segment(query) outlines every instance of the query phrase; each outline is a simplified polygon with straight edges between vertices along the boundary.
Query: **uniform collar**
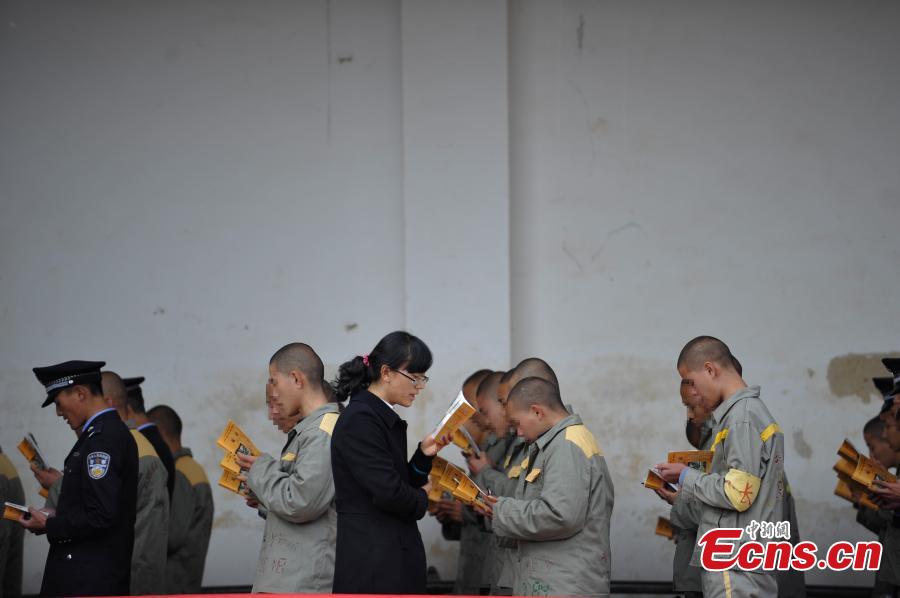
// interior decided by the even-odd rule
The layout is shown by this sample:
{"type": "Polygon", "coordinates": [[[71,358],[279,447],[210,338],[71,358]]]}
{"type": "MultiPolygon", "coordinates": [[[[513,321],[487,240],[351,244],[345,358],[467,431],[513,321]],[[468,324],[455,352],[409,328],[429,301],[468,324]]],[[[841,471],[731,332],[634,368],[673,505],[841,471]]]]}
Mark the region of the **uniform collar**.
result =
{"type": "Polygon", "coordinates": [[[402,421],[399,415],[384,401],[379,397],[366,389],[360,391],[351,398],[351,402],[359,401],[370,406],[375,413],[379,415],[386,425],[390,428],[402,421]]]}
{"type": "Polygon", "coordinates": [[[557,434],[566,428],[574,425],[578,425],[582,423],[580,416],[576,415],[569,415],[558,422],[546,432],[537,439],[534,444],[538,447],[539,450],[544,450],[547,445],[554,439],[557,434]]]}
{"type": "Polygon", "coordinates": [[[736,392],[714,409],[711,416],[716,424],[720,423],[731,408],[740,401],[747,398],[758,398],[760,394],[760,386],[748,386],[736,392]]]}
{"type": "Polygon", "coordinates": [[[114,408],[109,407],[98,412],[91,416],[83,426],[81,430],[82,435],[86,431],[97,418],[107,413],[115,411],[114,408]]]}
{"type": "Polygon", "coordinates": [[[149,427],[156,427],[156,424],[152,422],[148,422],[141,425],[136,428],[138,431],[142,431],[148,428],[149,427]]]}
{"type": "Polygon", "coordinates": [[[292,430],[299,434],[308,430],[316,425],[326,413],[340,413],[337,404],[333,403],[328,403],[318,408],[308,415],[304,417],[296,424],[292,430]]]}

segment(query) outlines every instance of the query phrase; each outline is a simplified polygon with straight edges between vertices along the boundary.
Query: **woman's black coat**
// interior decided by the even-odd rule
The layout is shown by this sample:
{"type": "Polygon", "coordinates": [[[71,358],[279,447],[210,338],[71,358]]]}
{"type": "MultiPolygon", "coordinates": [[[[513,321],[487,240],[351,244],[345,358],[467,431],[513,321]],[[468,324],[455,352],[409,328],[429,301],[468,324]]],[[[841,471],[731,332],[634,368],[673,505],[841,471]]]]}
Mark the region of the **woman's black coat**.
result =
{"type": "Polygon", "coordinates": [[[337,511],[337,541],[333,593],[426,594],[426,563],[423,543],[416,522],[425,515],[427,507],[427,494],[420,488],[427,483],[432,460],[417,449],[411,460],[407,462],[406,422],[379,398],[365,389],[353,395],[334,428],[331,447],[337,511]]]}

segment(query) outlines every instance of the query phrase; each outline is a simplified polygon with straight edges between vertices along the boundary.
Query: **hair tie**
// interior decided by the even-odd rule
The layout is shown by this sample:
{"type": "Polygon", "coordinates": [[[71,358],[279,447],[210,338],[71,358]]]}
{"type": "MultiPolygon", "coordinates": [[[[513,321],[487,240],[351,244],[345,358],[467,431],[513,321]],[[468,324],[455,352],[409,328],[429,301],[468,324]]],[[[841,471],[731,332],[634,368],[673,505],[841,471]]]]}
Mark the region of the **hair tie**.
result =
{"type": "Polygon", "coordinates": [[[369,367],[370,365],[369,358],[369,354],[364,354],[362,357],[363,362],[366,367],[369,367]]]}

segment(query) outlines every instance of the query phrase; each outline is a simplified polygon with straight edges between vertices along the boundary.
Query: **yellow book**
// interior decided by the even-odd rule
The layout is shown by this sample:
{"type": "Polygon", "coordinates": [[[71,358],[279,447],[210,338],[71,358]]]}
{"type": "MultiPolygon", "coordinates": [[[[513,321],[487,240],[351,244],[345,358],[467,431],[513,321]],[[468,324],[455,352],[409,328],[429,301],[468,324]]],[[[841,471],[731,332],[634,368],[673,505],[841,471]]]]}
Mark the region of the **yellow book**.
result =
{"type": "Polygon", "coordinates": [[[229,419],[223,432],[216,442],[224,450],[231,453],[242,452],[255,456],[261,454],[249,438],[237,424],[229,419]]]}
{"type": "Polygon", "coordinates": [[[36,440],[32,434],[28,433],[18,445],[17,448],[29,463],[34,465],[39,469],[44,470],[48,469],[47,461],[41,453],[36,440]]]}
{"type": "Polygon", "coordinates": [[[837,452],[838,455],[848,460],[856,462],[858,459],[860,454],[854,446],[849,440],[845,439],[842,444],[839,448],[837,452]]]}
{"type": "Polygon", "coordinates": [[[28,507],[9,502],[5,502],[4,506],[3,519],[14,521],[18,521],[21,516],[24,515],[28,518],[30,518],[28,507]]]}
{"type": "Polygon", "coordinates": [[[654,468],[650,468],[643,483],[646,488],[653,490],[657,490],[665,488],[671,491],[677,491],[677,488],[672,484],[665,481],[654,468]]]}
{"type": "Polygon", "coordinates": [[[237,475],[231,472],[226,470],[222,474],[218,482],[219,486],[237,494],[246,496],[248,491],[246,483],[238,479],[237,475]]]}
{"type": "Polygon", "coordinates": [[[692,451],[677,451],[669,452],[667,462],[670,463],[682,463],[691,467],[708,473],[714,453],[711,451],[704,451],[694,450],[692,451]]]}
{"type": "Polygon", "coordinates": [[[241,468],[236,459],[236,454],[231,452],[225,452],[223,457],[220,463],[222,469],[230,472],[236,475],[241,473],[241,468]]]}
{"type": "Polygon", "coordinates": [[[453,433],[466,421],[473,416],[476,410],[465,398],[461,390],[459,394],[455,399],[441,420],[430,435],[437,439],[446,436],[452,437],[453,433]]]}
{"type": "Polygon", "coordinates": [[[674,529],[671,523],[668,519],[662,517],[658,517],[655,532],[656,534],[664,537],[671,540],[674,536],[674,529]]]}
{"type": "Polygon", "coordinates": [[[868,457],[860,455],[855,469],[851,477],[856,481],[868,488],[872,487],[873,483],[876,479],[884,481],[893,482],[897,480],[896,476],[892,474],[885,468],[868,457]]]}

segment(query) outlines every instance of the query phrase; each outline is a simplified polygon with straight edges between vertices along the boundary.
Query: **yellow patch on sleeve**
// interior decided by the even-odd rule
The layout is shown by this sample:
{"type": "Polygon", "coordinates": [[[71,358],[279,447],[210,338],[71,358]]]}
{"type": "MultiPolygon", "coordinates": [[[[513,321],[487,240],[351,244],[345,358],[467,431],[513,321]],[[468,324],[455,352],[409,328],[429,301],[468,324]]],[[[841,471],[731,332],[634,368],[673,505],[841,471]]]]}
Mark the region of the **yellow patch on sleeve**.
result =
{"type": "Polygon", "coordinates": [[[716,434],[714,441],[710,449],[714,453],[718,444],[727,439],[728,435],[728,428],[725,428],[716,434]]]}
{"type": "Polygon", "coordinates": [[[509,479],[517,479],[521,474],[522,470],[521,466],[517,465],[511,468],[507,474],[509,479]]]}
{"type": "Polygon", "coordinates": [[[17,471],[12,463],[4,453],[0,453],[0,476],[3,476],[10,480],[18,478],[17,471]]]}
{"type": "Polygon", "coordinates": [[[565,438],[580,448],[588,460],[596,455],[602,456],[602,452],[599,447],[593,434],[589,431],[587,427],[579,424],[567,427],[565,431],[565,438]]]}
{"type": "Polygon", "coordinates": [[[505,459],[503,467],[505,469],[509,467],[512,456],[512,454],[508,454],[505,459]]]}
{"type": "Polygon", "coordinates": [[[340,414],[331,413],[327,413],[322,416],[319,428],[330,436],[332,436],[335,425],[340,414]]]}
{"type": "Polygon", "coordinates": [[[733,506],[738,512],[743,512],[750,508],[758,494],[760,488],[761,482],[760,478],[739,470],[733,468],[728,471],[725,477],[724,484],[724,490],[726,495],[733,506]]]}
{"type": "Polygon", "coordinates": [[[530,483],[534,482],[538,477],[540,474],[542,470],[538,468],[534,468],[526,477],[526,481],[530,483]]]}
{"type": "Polygon", "coordinates": [[[768,426],[760,433],[761,442],[765,442],[775,434],[781,431],[777,423],[773,423],[768,426]]]}
{"type": "Polygon", "coordinates": [[[289,461],[287,462],[294,461],[296,458],[296,454],[291,452],[289,452],[282,455],[281,458],[282,461],[289,461]]]}

